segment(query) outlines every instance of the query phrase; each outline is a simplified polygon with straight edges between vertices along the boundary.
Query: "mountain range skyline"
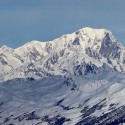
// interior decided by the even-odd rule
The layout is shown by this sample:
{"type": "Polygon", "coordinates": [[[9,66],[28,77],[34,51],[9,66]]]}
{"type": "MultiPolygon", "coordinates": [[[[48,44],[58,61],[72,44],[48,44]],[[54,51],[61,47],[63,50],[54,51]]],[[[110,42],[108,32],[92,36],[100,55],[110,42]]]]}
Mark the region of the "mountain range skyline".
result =
{"type": "Polygon", "coordinates": [[[123,0],[117,1],[119,0],[107,0],[103,1],[97,0],[92,1],[90,0],[77,0],[79,1],[73,0],[59,0],[61,1],[55,0],[52,1],[48,0],[36,0],[38,1],[30,0],[18,0],[20,1],[14,0],[9,1],[7,0],[0,0],[0,18],[1,16],[0,23],[0,47],[5,44],[6,45],[13,48],[19,47],[27,42],[34,40],[43,41],[47,41],[60,37],[61,35],[71,33],[83,27],[102,28],[104,28],[112,31],[116,38],[124,45],[125,45],[125,13],[124,15],[125,10],[124,5],[125,5],[125,1],[123,0]]]}
{"type": "MultiPolygon", "coordinates": [[[[52,41],[56,40],[56,39],[61,37],[65,35],[67,35],[67,34],[63,34],[61,35],[60,36],[50,40],[46,41],[35,40],[27,41],[21,45],[15,47],[9,46],[6,44],[6,42],[1,45],[0,48],[4,47],[2,48],[7,47],[14,49],[18,48],[26,44],[31,42],[36,41],[43,43],[52,41]]],[[[106,30],[110,32],[111,32],[113,31],[103,28],[97,28],[99,29],[90,27],[83,27],[85,28],[81,28],[77,30],[76,31],[76,32],[82,29],[89,29],[102,30],[106,30]]],[[[115,37],[115,38],[118,42],[124,46],[125,46],[122,42],[121,42],[115,37]]],[[[67,33],[70,34],[72,34],[74,32],[70,33],[67,33]]],[[[116,36],[114,34],[112,33],[114,36],[116,36]]]]}

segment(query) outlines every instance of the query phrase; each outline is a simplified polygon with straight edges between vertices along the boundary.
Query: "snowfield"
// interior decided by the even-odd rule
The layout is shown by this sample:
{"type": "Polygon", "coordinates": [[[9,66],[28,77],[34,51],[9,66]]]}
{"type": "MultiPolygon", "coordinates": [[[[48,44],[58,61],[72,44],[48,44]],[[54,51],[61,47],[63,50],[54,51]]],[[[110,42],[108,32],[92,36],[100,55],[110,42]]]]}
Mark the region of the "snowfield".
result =
{"type": "Polygon", "coordinates": [[[104,29],[93,29],[88,27],[79,30],[71,34],[64,35],[52,41],[45,42],[35,41],[31,41],[20,47],[15,49],[10,48],[4,45],[4,46],[0,48],[0,125],[118,125],[125,123],[125,54],[125,48],[116,40],[111,31],[104,29]]]}

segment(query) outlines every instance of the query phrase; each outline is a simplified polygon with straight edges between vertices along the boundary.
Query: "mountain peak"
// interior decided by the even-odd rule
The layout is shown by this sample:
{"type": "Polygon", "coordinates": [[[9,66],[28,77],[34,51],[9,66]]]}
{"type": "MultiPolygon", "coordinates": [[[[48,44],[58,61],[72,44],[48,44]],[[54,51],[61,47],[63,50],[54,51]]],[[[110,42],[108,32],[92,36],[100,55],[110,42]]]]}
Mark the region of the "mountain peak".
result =
{"type": "MultiPolygon", "coordinates": [[[[45,46],[46,42],[38,41],[37,40],[32,40],[33,41],[28,42],[22,46],[21,47],[24,47],[25,46],[25,47],[45,46]]],[[[19,47],[20,48],[20,47],[19,47]]]]}
{"type": "Polygon", "coordinates": [[[108,33],[108,34],[112,35],[112,32],[110,30],[104,29],[96,29],[88,27],[84,27],[86,28],[79,29],[76,33],[80,33],[84,35],[86,34],[88,36],[92,38],[95,38],[96,37],[101,39],[102,38],[108,33]]]}
{"type": "Polygon", "coordinates": [[[0,49],[1,50],[5,52],[12,52],[13,50],[13,49],[5,45],[3,45],[0,49]]]}
{"type": "Polygon", "coordinates": [[[86,27],[79,29],[80,30],[88,32],[99,32],[97,33],[101,32],[103,33],[108,32],[112,32],[110,30],[102,28],[93,28],[89,27],[86,27]]]}
{"type": "Polygon", "coordinates": [[[5,45],[4,45],[0,48],[3,49],[10,48],[8,47],[5,45]]]}
{"type": "Polygon", "coordinates": [[[36,44],[40,43],[40,41],[34,40],[31,41],[27,43],[26,44],[26,45],[31,44],[36,44]]]}

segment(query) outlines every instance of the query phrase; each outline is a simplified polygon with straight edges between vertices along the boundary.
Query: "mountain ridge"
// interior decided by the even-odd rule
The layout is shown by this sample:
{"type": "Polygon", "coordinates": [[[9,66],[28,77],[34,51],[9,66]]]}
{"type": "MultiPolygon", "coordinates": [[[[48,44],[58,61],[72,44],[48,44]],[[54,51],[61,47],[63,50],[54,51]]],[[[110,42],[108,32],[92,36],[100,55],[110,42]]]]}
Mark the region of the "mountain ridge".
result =
{"type": "MultiPolygon", "coordinates": [[[[52,41],[44,42],[36,41],[32,41],[27,43],[22,46],[15,49],[12,49],[4,45],[1,49],[0,47],[1,58],[1,62],[3,70],[5,69],[8,71],[2,71],[1,76],[9,77],[6,79],[11,79],[11,75],[15,73],[20,74],[18,77],[28,77],[21,68],[22,67],[31,63],[37,68],[33,70],[37,72],[38,68],[41,72],[47,71],[46,72],[57,75],[63,74],[63,70],[68,71],[68,69],[71,74],[73,74],[73,69],[79,65],[82,65],[83,61],[87,64],[88,62],[88,65],[91,61],[95,66],[96,67],[102,67],[104,63],[105,64],[110,67],[120,72],[125,72],[125,49],[115,38],[111,32],[111,31],[104,29],[102,29],[82,28],[75,32],[70,34],[64,35],[59,38],[55,39],[52,41]],[[21,71],[23,71],[21,76],[20,72],[21,71]],[[18,73],[17,73],[18,69],[19,71],[18,73]]],[[[33,75],[31,72],[31,76],[33,75]]],[[[15,74],[15,78],[16,78],[16,74],[15,74]]]]}
{"type": "MultiPolygon", "coordinates": [[[[95,31],[98,35],[101,34],[103,35],[104,33],[108,33],[113,35],[111,31],[106,29],[101,28],[99,29],[98,29],[87,27],[79,29],[78,30],[72,33],[63,35],[59,37],[52,40],[53,41],[57,39],[65,36],[68,35],[75,33],[78,34],[78,33],[83,31],[88,32],[88,30],[91,34],[92,36],[92,30],[94,32],[95,31]]],[[[33,40],[31,41],[26,43],[21,46],[14,48],[16,49],[28,44],[35,43],[39,43],[40,41],[41,45],[43,42],[43,44],[47,42],[52,42],[50,41],[43,41],[33,40]],[[42,43],[41,44],[41,42],[42,42],[42,43]]],[[[4,45],[0,48],[7,47],[13,49],[13,48],[6,46],[8,45],[4,45]]],[[[121,44],[121,43],[120,42],[120,44],[121,44]]]]}

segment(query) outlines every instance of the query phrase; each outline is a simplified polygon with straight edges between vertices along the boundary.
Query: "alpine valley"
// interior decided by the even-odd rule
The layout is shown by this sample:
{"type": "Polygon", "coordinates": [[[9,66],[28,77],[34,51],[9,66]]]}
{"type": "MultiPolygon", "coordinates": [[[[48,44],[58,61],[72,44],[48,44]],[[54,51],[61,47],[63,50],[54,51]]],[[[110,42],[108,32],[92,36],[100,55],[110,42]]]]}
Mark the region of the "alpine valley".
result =
{"type": "Polygon", "coordinates": [[[18,48],[14,49],[10,48],[5,45],[0,48],[0,125],[121,125],[125,124],[125,47],[116,40],[111,31],[104,29],[94,29],[87,27],[79,30],[71,34],[64,35],[52,41],[44,42],[37,41],[33,41],[29,42],[18,48]]]}

